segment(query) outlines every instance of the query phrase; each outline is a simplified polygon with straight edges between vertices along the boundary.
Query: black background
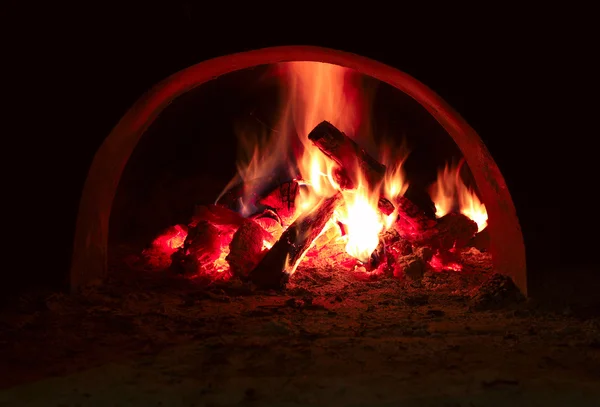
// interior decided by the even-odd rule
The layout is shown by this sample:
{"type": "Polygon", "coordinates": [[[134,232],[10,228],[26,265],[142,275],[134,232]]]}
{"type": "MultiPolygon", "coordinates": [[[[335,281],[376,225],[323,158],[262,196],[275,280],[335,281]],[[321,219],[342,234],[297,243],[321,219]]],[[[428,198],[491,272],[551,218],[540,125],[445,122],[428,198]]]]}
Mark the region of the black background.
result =
{"type": "Polygon", "coordinates": [[[11,246],[5,246],[6,255],[17,260],[2,273],[7,273],[6,287],[37,282],[41,284],[62,282],[68,271],[78,202],[85,177],[96,149],[127,109],[155,83],[177,71],[211,57],[276,45],[317,45],[356,53],[402,69],[430,87],[455,108],[482,137],[503,173],[515,202],[525,237],[530,275],[545,276],[551,270],[584,268],[597,276],[597,260],[587,248],[593,248],[594,188],[592,159],[597,127],[581,127],[585,117],[594,113],[586,99],[593,90],[585,74],[592,54],[585,24],[564,14],[549,16],[523,10],[503,14],[471,10],[468,15],[456,10],[461,19],[441,11],[441,17],[382,9],[364,4],[360,10],[346,5],[347,10],[324,10],[313,5],[289,4],[290,10],[273,8],[242,10],[232,3],[226,10],[208,10],[204,6],[171,2],[160,5],[126,6],[88,5],[85,9],[24,6],[11,15],[4,53],[5,98],[10,106],[5,125],[5,199],[8,203],[6,233],[11,246]],[[573,119],[566,111],[578,113],[573,119]]]}

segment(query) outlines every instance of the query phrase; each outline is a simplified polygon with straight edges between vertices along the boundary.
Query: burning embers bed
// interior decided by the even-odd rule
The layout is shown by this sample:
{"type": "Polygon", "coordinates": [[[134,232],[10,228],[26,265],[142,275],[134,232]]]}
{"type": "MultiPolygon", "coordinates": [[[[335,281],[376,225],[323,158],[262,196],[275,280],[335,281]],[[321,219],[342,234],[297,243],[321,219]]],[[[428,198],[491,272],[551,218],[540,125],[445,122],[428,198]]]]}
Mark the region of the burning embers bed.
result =
{"type": "Polygon", "coordinates": [[[358,277],[375,278],[384,275],[419,277],[428,269],[438,270],[461,270],[460,253],[487,224],[487,213],[474,192],[466,187],[459,175],[460,166],[444,168],[429,192],[437,210],[435,216],[430,216],[403,195],[408,187],[402,167],[405,157],[396,160],[386,159],[384,164],[375,159],[341,130],[355,131],[360,117],[355,89],[347,79],[349,71],[337,66],[314,63],[288,63],[286,72],[292,90],[280,127],[280,133],[267,145],[240,146],[253,156],[238,166],[241,181],[237,187],[228,188],[215,205],[197,207],[191,222],[187,226],[177,225],[158,237],[144,253],[147,260],[163,264],[155,264],[195,278],[228,279],[234,276],[251,281],[261,288],[281,288],[300,266],[315,266],[323,259],[333,260],[339,272],[355,273],[358,277]],[[283,159],[292,177],[282,181],[276,178],[283,159]],[[290,134],[290,122],[295,126],[300,145],[294,147],[293,140],[280,134],[290,134]]]}

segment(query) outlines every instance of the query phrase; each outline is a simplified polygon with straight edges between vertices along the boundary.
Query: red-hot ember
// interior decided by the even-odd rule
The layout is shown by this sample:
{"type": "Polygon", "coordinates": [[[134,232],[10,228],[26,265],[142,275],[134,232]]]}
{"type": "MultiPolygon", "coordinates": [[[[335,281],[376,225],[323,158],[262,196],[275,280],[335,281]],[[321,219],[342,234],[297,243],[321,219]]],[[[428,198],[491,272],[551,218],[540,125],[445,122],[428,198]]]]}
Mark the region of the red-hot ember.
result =
{"type": "Polygon", "coordinates": [[[286,99],[279,122],[272,134],[257,134],[240,131],[238,173],[213,205],[200,210],[186,228],[178,225],[154,240],[152,248],[172,257],[172,267],[192,277],[228,278],[234,275],[267,286],[282,285],[301,263],[310,264],[323,257],[337,258],[339,267],[371,278],[384,274],[399,276],[420,274],[425,267],[438,271],[462,269],[458,262],[447,261],[443,251],[448,249],[447,242],[468,243],[472,232],[483,230],[488,222],[485,207],[473,192],[461,182],[458,167],[445,167],[430,192],[440,218],[453,210],[465,217],[444,223],[428,216],[403,196],[409,186],[403,166],[408,154],[380,143],[372,156],[364,148],[375,147],[370,134],[357,134],[366,111],[356,72],[339,66],[313,62],[291,62],[277,65],[277,71],[287,90],[286,99]],[[274,175],[282,171],[291,176],[287,182],[273,184],[274,175]],[[455,229],[461,235],[455,239],[449,236],[455,229]]]}
{"type": "Polygon", "coordinates": [[[439,253],[434,254],[429,263],[433,270],[438,272],[445,271],[461,271],[464,267],[455,259],[448,258],[448,256],[445,258],[439,253]]]}
{"type": "Polygon", "coordinates": [[[173,253],[183,246],[188,233],[186,227],[182,225],[176,225],[167,230],[161,235],[156,238],[152,243],[152,247],[159,249],[163,252],[169,254],[173,253]]]}

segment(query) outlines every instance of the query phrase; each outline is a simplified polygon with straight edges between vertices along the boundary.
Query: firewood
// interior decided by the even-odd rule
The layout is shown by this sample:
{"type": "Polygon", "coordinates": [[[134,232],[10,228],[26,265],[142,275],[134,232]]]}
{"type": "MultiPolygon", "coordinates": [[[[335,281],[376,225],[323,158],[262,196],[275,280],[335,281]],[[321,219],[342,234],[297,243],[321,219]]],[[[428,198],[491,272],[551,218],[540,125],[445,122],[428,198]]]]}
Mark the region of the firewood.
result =
{"type": "Polygon", "coordinates": [[[475,247],[480,251],[485,252],[489,250],[490,246],[490,236],[487,228],[477,233],[471,240],[468,245],[470,247],[475,247]]]}
{"type": "Polygon", "coordinates": [[[414,281],[418,281],[421,280],[426,270],[426,264],[417,254],[411,254],[406,256],[400,257],[396,260],[396,264],[393,272],[395,277],[401,277],[405,276],[414,281]]]}
{"type": "MultiPolygon", "coordinates": [[[[323,153],[337,163],[339,167],[336,172],[336,179],[343,189],[352,189],[357,182],[355,178],[357,173],[361,172],[372,188],[380,186],[386,172],[386,167],[370,156],[351,139],[326,120],[315,127],[311,132],[308,137],[323,153]]],[[[381,212],[387,216],[393,212],[394,208],[398,209],[398,230],[404,238],[418,238],[422,232],[435,226],[437,222],[404,196],[399,196],[393,204],[385,198],[380,198],[378,206],[381,212]]]]}
{"type": "Polygon", "coordinates": [[[223,206],[211,204],[212,205],[200,205],[195,207],[192,219],[188,226],[193,229],[200,221],[208,221],[214,225],[218,225],[224,228],[235,230],[241,226],[245,219],[245,218],[236,212],[223,206]]]}
{"type": "Polygon", "coordinates": [[[293,222],[250,274],[249,278],[253,283],[262,288],[282,288],[291,274],[293,274],[305,254],[331,218],[334,212],[343,202],[343,195],[339,192],[332,197],[325,199],[310,212],[293,222]]]}
{"type": "Polygon", "coordinates": [[[378,203],[378,208],[381,213],[386,216],[390,215],[394,212],[395,208],[392,202],[390,202],[387,198],[383,197],[380,197],[378,203]]]}
{"type": "Polygon", "coordinates": [[[347,178],[351,181],[352,185],[347,185],[347,189],[351,189],[353,185],[357,185],[358,181],[355,176],[362,172],[371,188],[380,185],[385,175],[386,167],[373,158],[354,141],[327,121],[323,121],[311,131],[308,137],[323,153],[337,163],[339,167],[338,171],[344,171],[347,178]]]}
{"type": "Polygon", "coordinates": [[[429,241],[428,246],[436,249],[447,250],[464,248],[475,235],[478,229],[477,224],[465,215],[458,213],[449,213],[438,220],[438,223],[435,229],[437,233],[433,234],[429,241]]]}
{"type": "Polygon", "coordinates": [[[416,241],[423,240],[427,236],[433,234],[428,232],[433,230],[436,226],[438,222],[426,215],[426,213],[404,196],[396,197],[395,202],[394,202],[398,212],[398,218],[394,226],[401,237],[410,241],[416,241]]]}
{"type": "Polygon", "coordinates": [[[281,225],[285,227],[289,226],[294,221],[295,207],[295,201],[298,193],[301,187],[296,180],[293,180],[282,184],[263,197],[259,199],[256,205],[257,209],[262,209],[264,214],[265,211],[271,210],[275,212],[279,218],[281,225]]]}
{"type": "Polygon", "coordinates": [[[260,261],[266,252],[264,249],[264,242],[271,243],[272,236],[257,223],[253,220],[247,219],[234,234],[229,247],[230,251],[225,260],[229,263],[232,274],[242,277],[246,277],[256,266],[260,261]]]}
{"type": "Polygon", "coordinates": [[[376,249],[372,252],[368,262],[366,265],[366,270],[371,271],[376,269],[382,264],[387,263],[387,254],[386,245],[383,239],[381,239],[376,249]]]}
{"type": "Polygon", "coordinates": [[[195,226],[190,228],[183,247],[171,255],[171,270],[179,274],[193,274],[204,268],[209,268],[219,257],[221,253],[221,230],[212,223],[206,220],[201,220],[195,226]]]}
{"type": "Polygon", "coordinates": [[[202,205],[195,208],[194,213],[188,227],[188,233],[182,247],[171,256],[171,269],[177,273],[186,274],[193,274],[204,271],[209,272],[214,268],[214,262],[221,256],[223,249],[229,246],[234,234],[239,227],[248,220],[237,213],[225,207],[218,205],[202,205]]]}
{"type": "Polygon", "coordinates": [[[282,176],[277,175],[262,177],[237,184],[233,186],[219,198],[217,205],[228,208],[236,212],[241,212],[242,208],[248,211],[248,215],[254,215],[258,201],[267,196],[284,184],[290,181],[290,177],[286,175],[282,176]]]}

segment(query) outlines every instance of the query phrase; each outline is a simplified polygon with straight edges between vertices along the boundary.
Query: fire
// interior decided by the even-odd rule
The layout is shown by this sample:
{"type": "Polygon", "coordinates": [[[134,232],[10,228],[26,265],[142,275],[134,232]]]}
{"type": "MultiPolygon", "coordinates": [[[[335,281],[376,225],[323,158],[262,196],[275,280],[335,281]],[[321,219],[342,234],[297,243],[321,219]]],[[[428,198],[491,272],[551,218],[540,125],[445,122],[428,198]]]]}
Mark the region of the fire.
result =
{"type": "Polygon", "coordinates": [[[377,208],[378,193],[370,196],[366,187],[361,186],[355,190],[349,191],[344,194],[345,204],[336,214],[336,219],[346,226],[346,252],[360,261],[364,263],[368,262],[371,254],[377,247],[379,243],[379,235],[383,229],[385,222],[377,208]]]}
{"type": "Polygon", "coordinates": [[[404,169],[404,164],[408,156],[408,150],[404,144],[403,144],[396,154],[391,154],[392,148],[383,151],[382,163],[386,165],[387,169],[383,183],[385,197],[393,203],[399,196],[403,196],[409,186],[404,169]]]}
{"type": "Polygon", "coordinates": [[[297,163],[301,179],[310,187],[300,193],[295,204],[302,212],[306,212],[313,208],[321,199],[331,196],[339,189],[333,178],[333,173],[336,167],[335,163],[324,155],[308,139],[309,132],[318,124],[324,120],[328,120],[342,131],[352,134],[357,126],[359,114],[358,107],[355,103],[358,99],[354,95],[357,91],[347,87],[347,78],[351,75],[351,71],[346,68],[329,64],[309,62],[291,62],[284,65],[285,73],[290,86],[288,115],[283,118],[283,122],[292,122],[302,145],[302,151],[297,163]]]}
{"type": "Polygon", "coordinates": [[[228,271],[229,271],[230,267],[228,262],[227,262],[226,258],[230,252],[230,250],[229,245],[222,245],[221,247],[220,256],[214,261],[213,266],[214,271],[218,273],[222,273],[228,271]]]}
{"type": "Polygon", "coordinates": [[[436,253],[429,262],[429,264],[432,268],[434,270],[439,272],[451,270],[452,271],[462,271],[463,268],[462,265],[455,261],[449,260],[444,259],[439,253],[436,253]]]}
{"type": "Polygon", "coordinates": [[[457,209],[461,213],[477,223],[479,232],[485,229],[487,225],[488,216],[485,206],[479,199],[475,192],[470,188],[465,185],[460,176],[460,169],[465,160],[461,160],[459,164],[455,166],[447,164],[443,169],[439,171],[436,183],[430,188],[430,195],[435,205],[437,217],[441,217],[457,209]]]}
{"type": "MultiPolygon", "coordinates": [[[[395,256],[413,254],[413,244],[438,244],[438,251],[426,261],[433,270],[462,270],[459,258],[448,253],[447,237],[439,230],[429,227],[434,221],[412,209],[410,202],[403,197],[409,185],[403,166],[409,153],[404,144],[398,149],[388,144],[378,144],[379,154],[367,153],[365,144],[374,141],[361,125],[363,109],[359,88],[352,70],[335,65],[312,62],[290,62],[276,65],[278,72],[285,80],[286,93],[278,121],[270,130],[239,128],[237,174],[218,199],[236,185],[235,193],[228,196],[226,206],[213,205],[207,213],[218,207],[225,208],[221,225],[218,218],[205,229],[195,229],[190,235],[191,244],[183,246],[188,232],[179,226],[155,240],[154,245],[177,255],[186,252],[178,264],[185,268],[198,267],[197,277],[207,275],[211,278],[227,279],[234,275],[248,277],[248,273],[275,268],[282,273],[292,274],[309,251],[311,257],[331,242],[339,244],[334,250],[344,248],[353,267],[363,273],[387,270],[395,256]],[[272,189],[283,185],[294,185],[283,192],[272,189]],[[252,219],[258,226],[256,231],[244,217],[252,219]],[[361,139],[355,141],[360,127],[361,139]]],[[[464,160],[455,166],[447,165],[439,171],[437,181],[430,190],[438,218],[456,210],[476,222],[480,233],[487,225],[487,210],[475,192],[464,183],[459,175],[464,160]]],[[[458,215],[446,218],[447,222],[457,219],[468,223],[468,234],[474,234],[475,225],[458,215]]]]}
{"type": "MultiPolygon", "coordinates": [[[[409,185],[406,176],[403,166],[408,154],[408,152],[404,145],[399,152],[398,156],[392,157],[388,152],[392,150],[384,150],[383,162],[387,165],[387,169],[383,183],[384,195],[390,202],[394,203],[398,197],[404,195],[409,185]]],[[[397,219],[398,215],[397,209],[385,218],[385,230],[389,229],[397,219]]]]}
{"type": "MultiPolygon", "coordinates": [[[[363,262],[367,262],[379,243],[379,235],[385,229],[389,228],[397,217],[396,212],[386,217],[379,212],[378,203],[381,194],[391,200],[404,193],[407,185],[402,167],[403,160],[393,162],[381,185],[368,185],[358,165],[342,169],[355,179],[364,181],[350,190],[343,190],[336,180],[336,171],[340,170],[337,163],[325,155],[308,139],[309,132],[323,121],[327,121],[351,138],[356,135],[364,111],[354,71],[337,65],[313,62],[290,62],[277,65],[276,68],[285,81],[287,92],[280,120],[270,135],[262,134],[258,136],[250,131],[238,132],[241,152],[238,163],[238,175],[225,190],[240,181],[254,181],[258,179],[266,179],[279,169],[287,167],[291,174],[295,174],[301,187],[295,199],[296,219],[308,213],[325,199],[341,191],[345,202],[333,215],[334,220],[345,225],[345,240],[347,253],[363,262]]],[[[252,212],[250,196],[253,190],[245,191],[242,200],[242,216],[249,216],[252,212]]]]}
{"type": "MultiPolygon", "coordinates": [[[[299,174],[309,187],[297,196],[296,207],[303,212],[308,211],[324,198],[330,197],[342,188],[333,178],[338,165],[327,157],[308,140],[308,134],[319,123],[326,120],[348,135],[353,135],[360,121],[360,108],[357,88],[352,86],[352,81],[348,79],[352,72],[346,68],[328,64],[308,62],[295,62],[287,64],[288,72],[292,86],[292,104],[296,130],[301,139],[304,149],[298,163],[299,174]]],[[[363,262],[367,262],[379,243],[379,235],[385,225],[377,208],[379,193],[377,188],[370,189],[365,185],[360,185],[353,190],[343,191],[344,205],[334,214],[334,218],[346,226],[346,252],[363,262]]],[[[356,174],[359,179],[361,174],[356,174]]]]}
{"type": "Polygon", "coordinates": [[[487,226],[488,215],[484,204],[479,199],[475,193],[471,190],[464,188],[459,194],[459,204],[461,213],[474,221],[478,226],[478,232],[484,230],[487,226]]]}
{"type": "Polygon", "coordinates": [[[164,253],[169,255],[173,253],[178,249],[183,246],[188,233],[185,227],[181,225],[176,225],[166,230],[163,234],[162,234],[157,237],[152,243],[152,247],[158,250],[160,250],[164,253]]]}
{"type": "Polygon", "coordinates": [[[263,247],[262,245],[263,250],[267,250],[272,249],[270,248],[274,245],[266,240],[263,240],[263,247]]]}
{"type": "Polygon", "coordinates": [[[394,202],[397,197],[403,195],[408,187],[408,184],[405,179],[405,175],[402,166],[401,162],[397,167],[387,172],[384,181],[384,185],[385,195],[390,201],[394,202]]]}
{"type": "Polygon", "coordinates": [[[435,214],[437,217],[441,217],[451,212],[455,203],[456,176],[455,172],[457,173],[456,169],[453,171],[449,165],[446,165],[443,170],[438,171],[438,175],[436,183],[430,188],[430,194],[435,206],[436,211],[435,214]]]}

